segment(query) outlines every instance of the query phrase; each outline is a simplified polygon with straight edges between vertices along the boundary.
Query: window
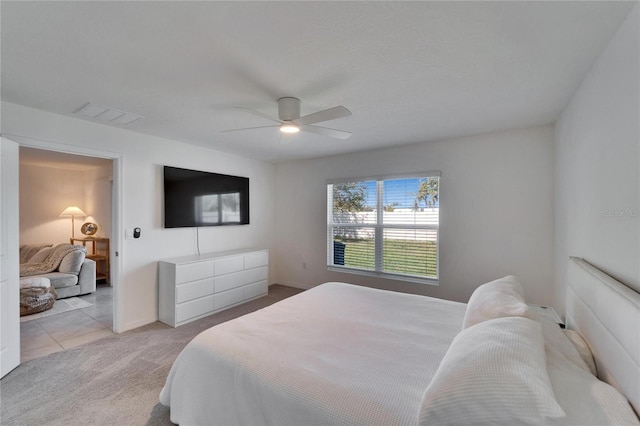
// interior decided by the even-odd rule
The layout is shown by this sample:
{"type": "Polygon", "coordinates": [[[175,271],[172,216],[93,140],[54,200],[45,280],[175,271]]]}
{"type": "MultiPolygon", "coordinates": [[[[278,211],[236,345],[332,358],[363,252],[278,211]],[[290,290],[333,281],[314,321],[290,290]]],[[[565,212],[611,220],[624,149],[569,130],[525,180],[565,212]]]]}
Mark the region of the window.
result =
{"type": "Polygon", "coordinates": [[[365,274],[438,285],[439,181],[439,173],[433,172],[418,175],[388,178],[336,181],[327,184],[327,265],[332,270],[365,274]]]}

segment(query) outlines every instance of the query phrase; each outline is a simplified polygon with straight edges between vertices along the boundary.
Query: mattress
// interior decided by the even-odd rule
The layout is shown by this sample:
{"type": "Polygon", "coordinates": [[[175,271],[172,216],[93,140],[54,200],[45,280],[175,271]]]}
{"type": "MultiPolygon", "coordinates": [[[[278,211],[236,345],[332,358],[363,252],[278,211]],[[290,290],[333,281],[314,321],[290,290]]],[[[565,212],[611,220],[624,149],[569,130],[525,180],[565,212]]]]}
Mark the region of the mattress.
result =
{"type": "Polygon", "coordinates": [[[212,328],[198,335],[176,359],[160,396],[160,402],[171,408],[171,421],[185,425],[273,424],[282,425],[320,424],[361,425],[415,424],[423,395],[453,339],[461,329],[466,304],[339,283],[326,283],[258,311],[212,328]]]}
{"type": "Polygon", "coordinates": [[[581,426],[587,424],[610,425],[640,425],[625,396],[595,376],[590,366],[594,361],[587,344],[576,346],[553,321],[518,308],[525,302],[501,298],[493,294],[498,291],[518,299],[520,285],[514,277],[509,276],[477,287],[467,304],[340,283],[326,283],[263,309],[206,330],[189,343],[175,361],[160,396],[160,403],[170,407],[171,420],[182,425],[419,425],[534,425],[581,426]]]}

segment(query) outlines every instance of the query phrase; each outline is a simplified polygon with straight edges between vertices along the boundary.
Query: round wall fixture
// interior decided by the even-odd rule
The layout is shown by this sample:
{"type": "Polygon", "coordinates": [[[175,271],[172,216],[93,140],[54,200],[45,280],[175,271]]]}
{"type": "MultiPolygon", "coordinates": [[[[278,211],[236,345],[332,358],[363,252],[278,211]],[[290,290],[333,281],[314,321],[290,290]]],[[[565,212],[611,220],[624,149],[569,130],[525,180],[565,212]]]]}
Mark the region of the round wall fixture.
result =
{"type": "Polygon", "coordinates": [[[96,233],[98,229],[98,225],[94,223],[89,222],[82,224],[81,230],[82,234],[86,235],[87,236],[92,236],[96,233]]]}

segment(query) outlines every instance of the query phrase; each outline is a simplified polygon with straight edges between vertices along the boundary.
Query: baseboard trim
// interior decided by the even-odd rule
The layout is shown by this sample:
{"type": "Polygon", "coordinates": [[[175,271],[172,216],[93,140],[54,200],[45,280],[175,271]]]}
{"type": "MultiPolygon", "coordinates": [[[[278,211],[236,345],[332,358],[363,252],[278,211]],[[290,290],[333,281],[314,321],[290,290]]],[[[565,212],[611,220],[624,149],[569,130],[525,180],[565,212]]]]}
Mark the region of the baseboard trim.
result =
{"type": "Polygon", "coordinates": [[[281,281],[283,282],[273,283],[274,284],[280,284],[282,285],[300,289],[305,290],[306,290],[310,289],[314,287],[313,285],[305,285],[288,281],[281,281]]]}
{"type": "Polygon", "coordinates": [[[151,319],[141,320],[124,324],[124,325],[123,329],[118,333],[121,333],[135,329],[158,321],[157,317],[156,319],[151,319]]]}

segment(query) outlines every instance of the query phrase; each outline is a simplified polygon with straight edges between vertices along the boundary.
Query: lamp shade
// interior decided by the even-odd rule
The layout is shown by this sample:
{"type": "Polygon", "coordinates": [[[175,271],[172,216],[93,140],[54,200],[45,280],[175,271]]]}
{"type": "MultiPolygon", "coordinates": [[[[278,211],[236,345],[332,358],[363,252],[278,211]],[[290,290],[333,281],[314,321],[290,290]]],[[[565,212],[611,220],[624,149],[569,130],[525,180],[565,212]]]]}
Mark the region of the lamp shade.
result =
{"type": "Polygon", "coordinates": [[[67,208],[60,214],[60,217],[74,217],[76,216],[83,217],[87,216],[79,207],[75,206],[71,206],[67,208]]]}

